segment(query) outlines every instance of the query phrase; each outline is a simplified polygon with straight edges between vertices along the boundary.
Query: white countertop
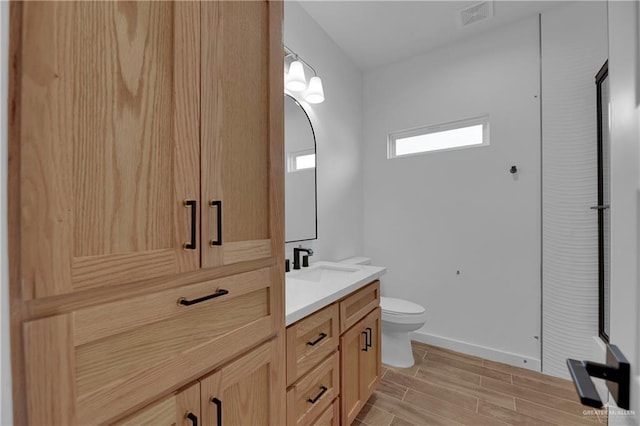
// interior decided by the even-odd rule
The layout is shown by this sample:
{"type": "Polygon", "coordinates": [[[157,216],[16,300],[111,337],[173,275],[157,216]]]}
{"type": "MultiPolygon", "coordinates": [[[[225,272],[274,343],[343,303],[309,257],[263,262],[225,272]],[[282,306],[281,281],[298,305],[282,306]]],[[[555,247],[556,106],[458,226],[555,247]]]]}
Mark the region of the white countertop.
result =
{"type": "Polygon", "coordinates": [[[286,326],[290,325],[310,314],[338,300],[377,279],[386,272],[386,268],[368,265],[355,265],[332,262],[325,262],[321,261],[312,264],[310,267],[286,273],[285,300],[286,326]],[[321,276],[324,268],[329,270],[326,277],[321,276]]]}

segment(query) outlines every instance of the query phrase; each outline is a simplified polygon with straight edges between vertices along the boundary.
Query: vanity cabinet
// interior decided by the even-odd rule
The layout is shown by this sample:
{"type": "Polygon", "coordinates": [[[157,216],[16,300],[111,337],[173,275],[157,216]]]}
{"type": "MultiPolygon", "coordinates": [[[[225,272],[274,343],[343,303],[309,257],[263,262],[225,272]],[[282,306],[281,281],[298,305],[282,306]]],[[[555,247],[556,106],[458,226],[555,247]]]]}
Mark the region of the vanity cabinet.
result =
{"type": "Polygon", "coordinates": [[[10,145],[9,198],[12,347],[15,416],[25,424],[44,425],[105,424],[127,416],[132,419],[170,419],[192,392],[179,390],[214,372],[200,385],[223,395],[225,424],[281,424],[285,421],[284,204],[282,2],[260,0],[245,2],[19,2],[11,3],[10,145]],[[243,399],[246,389],[255,389],[249,402],[243,399]],[[158,408],[144,410],[155,400],[158,408]]]}
{"type": "Polygon", "coordinates": [[[287,422],[288,426],[309,425],[350,425],[373,392],[381,379],[381,317],[379,281],[375,281],[287,327],[287,422]]]}

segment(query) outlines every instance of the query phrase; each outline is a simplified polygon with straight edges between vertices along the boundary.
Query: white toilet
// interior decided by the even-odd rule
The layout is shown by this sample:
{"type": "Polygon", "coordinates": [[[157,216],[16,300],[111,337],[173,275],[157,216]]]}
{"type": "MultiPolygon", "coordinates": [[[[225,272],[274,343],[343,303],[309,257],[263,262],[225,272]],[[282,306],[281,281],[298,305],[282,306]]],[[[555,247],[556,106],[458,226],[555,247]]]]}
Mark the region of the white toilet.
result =
{"type": "MultiPolygon", "coordinates": [[[[407,368],[413,366],[415,362],[413,355],[409,333],[419,329],[426,323],[426,311],[424,307],[415,303],[401,299],[386,297],[381,297],[382,321],[382,362],[387,365],[402,368],[407,368]]],[[[371,259],[364,257],[353,257],[342,261],[342,263],[367,265],[371,263],[371,259]]]]}
{"type": "Polygon", "coordinates": [[[420,305],[406,300],[387,297],[381,297],[382,319],[382,362],[387,365],[402,368],[407,368],[413,366],[415,362],[413,355],[409,333],[419,329],[426,323],[426,309],[420,305]]]}

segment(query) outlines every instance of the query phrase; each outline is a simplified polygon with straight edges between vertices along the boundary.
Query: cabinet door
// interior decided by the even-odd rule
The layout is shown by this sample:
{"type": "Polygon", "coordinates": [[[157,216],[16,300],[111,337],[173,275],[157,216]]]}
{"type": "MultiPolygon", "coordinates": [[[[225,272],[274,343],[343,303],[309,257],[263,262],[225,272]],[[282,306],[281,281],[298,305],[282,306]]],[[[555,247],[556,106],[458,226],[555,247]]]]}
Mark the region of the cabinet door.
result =
{"type": "Polygon", "coordinates": [[[210,267],[270,257],[284,244],[276,233],[283,233],[283,103],[282,1],[250,1],[202,2],[202,45],[202,83],[201,160],[202,238],[202,267],[210,267]]]}
{"type": "Polygon", "coordinates": [[[340,340],[341,366],[341,416],[344,424],[351,424],[355,419],[357,415],[377,386],[381,378],[381,308],[377,307],[359,322],[342,335],[340,340]]]}
{"type": "Polygon", "coordinates": [[[362,320],[343,334],[340,338],[340,356],[341,360],[340,364],[341,406],[341,418],[343,424],[350,425],[355,419],[358,413],[366,401],[361,384],[361,380],[362,372],[364,367],[361,361],[362,355],[368,348],[366,347],[367,337],[362,320]]]}
{"type": "Polygon", "coordinates": [[[143,409],[122,421],[116,422],[113,426],[197,426],[201,420],[200,409],[200,384],[197,383],[163,400],[143,409]]]}
{"type": "Polygon", "coordinates": [[[199,250],[184,250],[184,243],[191,242],[192,226],[198,236],[198,207],[185,207],[185,201],[199,199],[200,5],[196,2],[28,2],[22,6],[19,94],[19,151],[21,191],[21,253],[23,298],[30,299],[62,294],[84,289],[125,283],[193,270],[199,267],[199,250]]]}
{"type": "Polygon", "coordinates": [[[366,316],[363,322],[364,331],[369,335],[369,343],[367,351],[361,351],[361,378],[362,394],[365,402],[370,397],[380,381],[381,377],[381,308],[379,307],[366,316]]]}
{"type": "Polygon", "coordinates": [[[201,403],[203,418],[203,424],[223,426],[279,425],[284,424],[283,418],[285,403],[284,382],[281,371],[275,371],[274,367],[277,363],[277,357],[284,354],[277,354],[277,344],[273,340],[262,345],[201,381],[201,403]]]}

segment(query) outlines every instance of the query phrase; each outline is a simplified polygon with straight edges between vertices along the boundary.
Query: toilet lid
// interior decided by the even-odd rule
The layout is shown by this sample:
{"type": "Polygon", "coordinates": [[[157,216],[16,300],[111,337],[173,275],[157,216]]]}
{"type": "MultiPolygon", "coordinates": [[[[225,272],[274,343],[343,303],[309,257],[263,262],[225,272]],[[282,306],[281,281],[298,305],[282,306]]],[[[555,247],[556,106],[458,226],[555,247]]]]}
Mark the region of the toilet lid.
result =
{"type": "Polygon", "coordinates": [[[396,314],[422,314],[425,312],[425,308],[415,303],[406,300],[387,297],[381,297],[380,301],[381,309],[387,313],[396,314]]]}

